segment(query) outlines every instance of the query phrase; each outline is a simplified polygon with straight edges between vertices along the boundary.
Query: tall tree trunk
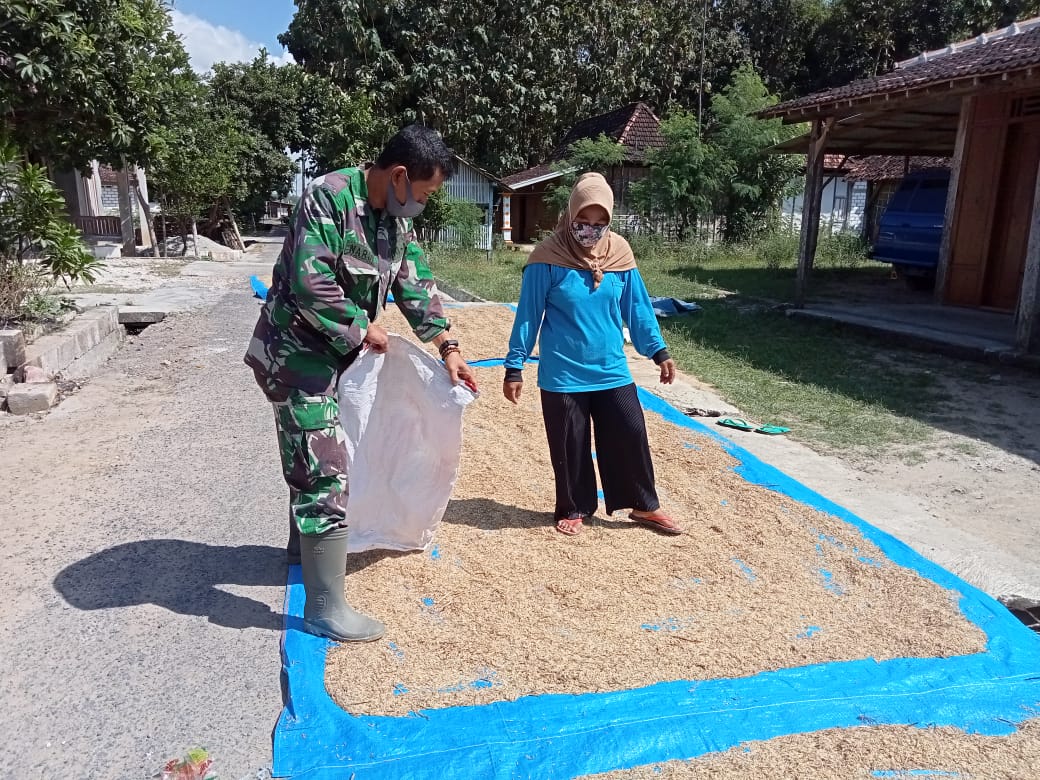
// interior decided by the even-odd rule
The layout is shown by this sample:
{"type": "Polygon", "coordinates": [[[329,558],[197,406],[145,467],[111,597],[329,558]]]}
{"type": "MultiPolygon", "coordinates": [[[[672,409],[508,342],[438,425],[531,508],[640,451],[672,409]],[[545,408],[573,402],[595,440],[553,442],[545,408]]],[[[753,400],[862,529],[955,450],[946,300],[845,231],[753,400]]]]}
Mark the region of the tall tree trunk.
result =
{"type": "Polygon", "coordinates": [[[193,241],[193,250],[196,260],[200,257],[198,244],[199,240],[199,235],[198,235],[196,219],[192,218],[191,222],[193,241]]]}
{"type": "MultiPolygon", "coordinates": [[[[146,247],[150,247],[155,248],[156,241],[154,240],[155,234],[153,219],[150,209],[150,206],[145,199],[141,190],[139,182],[136,182],[133,189],[137,199],[140,215],[141,232],[142,244],[146,247]]],[[[154,251],[152,256],[158,256],[158,252],[154,251]]]]}
{"type": "Polygon", "coordinates": [[[240,232],[229,200],[225,198],[224,203],[227,215],[230,221],[231,225],[237,244],[238,245],[233,248],[240,251],[245,251],[246,248],[240,232]]]}
{"type": "Polygon", "coordinates": [[[167,232],[167,208],[164,200],[162,209],[161,220],[162,233],[161,238],[161,256],[165,259],[168,255],[168,250],[167,243],[168,239],[167,232]]]}

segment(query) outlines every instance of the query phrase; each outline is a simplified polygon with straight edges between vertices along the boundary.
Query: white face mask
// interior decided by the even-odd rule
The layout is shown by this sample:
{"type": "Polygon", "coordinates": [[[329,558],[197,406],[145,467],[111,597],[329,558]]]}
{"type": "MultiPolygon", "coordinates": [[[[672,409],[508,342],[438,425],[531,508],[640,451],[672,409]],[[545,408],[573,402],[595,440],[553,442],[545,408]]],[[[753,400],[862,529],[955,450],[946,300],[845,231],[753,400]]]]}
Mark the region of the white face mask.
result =
{"type": "Polygon", "coordinates": [[[421,214],[425,207],[425,203],[420,203],[414,198],[411,181],[406,172],[405,174],[406,190],[406,200],[403,204],[397,200],[396,192],[391,182],[387,196],[386,210],[389,215],[396,218],[413,218],[421,214]]]}
{"type": "Polygon", "coordinates": [[[586,248],[592,248],[601,240],[609,229],[609,225],[593,225],[588,223],[576,222],[571,222],[571,233],[575,240],[582,246],[586,248]]]}

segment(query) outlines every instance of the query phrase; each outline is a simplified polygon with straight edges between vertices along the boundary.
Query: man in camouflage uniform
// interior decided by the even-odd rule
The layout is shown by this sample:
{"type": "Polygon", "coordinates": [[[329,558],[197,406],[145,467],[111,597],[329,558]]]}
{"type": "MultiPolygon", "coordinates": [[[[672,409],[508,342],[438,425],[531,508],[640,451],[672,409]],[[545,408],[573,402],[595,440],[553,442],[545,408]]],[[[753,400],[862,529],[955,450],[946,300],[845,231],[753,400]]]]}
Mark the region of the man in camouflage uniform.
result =
{"type": "Polygon", "coordinates": [[[306,594],[304,624],[309,632],[341,641],[369,641],[383,636],[383,624],[353,610],[345,600],[344,583],[348,522],[346,511],[348,492],[345,439],[339,420],[337,385],[340,374],[365,348],[384,353],[389,336],[376,321],[390,293],[419,339],[437,344],[453,381],[473,384],[473,376],[454,342],[447,337],[449,326],[430,270],[416,241],[411,220],[454,171],[454,156],[436,132],[413,124],[392,138],[374,165],[337,171],[313,180],[298,205],[245,359],[274,409],[283,473],[290,490],[290,558],[299,555],[306,594]]]}

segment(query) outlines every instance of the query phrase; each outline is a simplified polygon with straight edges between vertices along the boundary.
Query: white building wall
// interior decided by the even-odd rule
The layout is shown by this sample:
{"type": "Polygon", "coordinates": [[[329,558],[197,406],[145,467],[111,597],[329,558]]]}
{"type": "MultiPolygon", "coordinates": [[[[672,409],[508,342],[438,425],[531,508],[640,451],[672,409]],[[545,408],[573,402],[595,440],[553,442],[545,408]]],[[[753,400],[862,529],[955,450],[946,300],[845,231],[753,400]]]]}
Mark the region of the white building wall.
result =
{"type": "MultiPolygon", "coordinates": [[[[495,191],[492,181],[482,172],[462,160],[458,160],[457,173],[444,185],[446,195],[454,199],[468,201],[482,207],[485,212],[485,220],[476,248],[490,250],[492,246],[492,234],[494,219],[494,205],[495,191]]],[[[454,233],[450,228],[439,232],[434,240],[448,242],[456,240],[454,233]]]]}
{"type": "MultiPolygon", "coordinates": [[[[861,232],[864,224],[867,194],[867,182],[851,181],[841,178],[826,179],[821,201],[821,231],[829,230],[833,233],[846,231],[861,232]]],[[[804,192],[784,201],[781,216],[781,224],[783,228],[795,232],[800,231],[804,202],[804,192]]]]}

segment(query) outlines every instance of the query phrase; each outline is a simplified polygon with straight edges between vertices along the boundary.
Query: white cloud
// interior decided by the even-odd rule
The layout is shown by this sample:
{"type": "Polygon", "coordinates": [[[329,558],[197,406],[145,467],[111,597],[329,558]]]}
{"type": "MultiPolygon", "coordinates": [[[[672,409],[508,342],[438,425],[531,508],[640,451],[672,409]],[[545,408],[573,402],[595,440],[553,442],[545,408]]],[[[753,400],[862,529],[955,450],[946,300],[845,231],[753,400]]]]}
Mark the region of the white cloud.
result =
{"type": "MultiPolygon", "coordinates": [[[[196,16],[171,9],[170,13],[175,32],[182,37],[194,69],[201,73],[210,70],[214,62],[248,62],[253,60],[263,44],[251,41],[240,32],[221,25],[216,25],[196,16]]],[[[295,62],[288,52],[270,52],[271,58],[276,64],[285,64],[295,62]]]]}

